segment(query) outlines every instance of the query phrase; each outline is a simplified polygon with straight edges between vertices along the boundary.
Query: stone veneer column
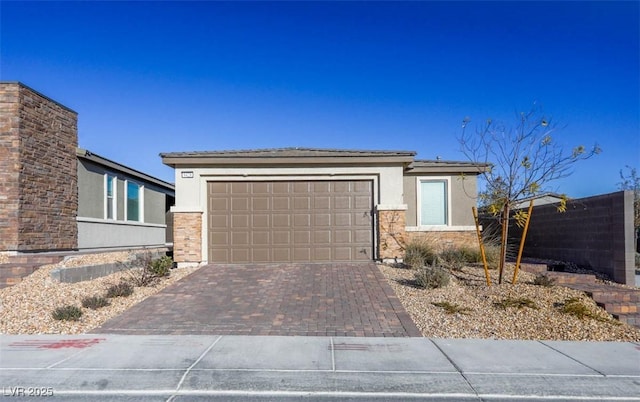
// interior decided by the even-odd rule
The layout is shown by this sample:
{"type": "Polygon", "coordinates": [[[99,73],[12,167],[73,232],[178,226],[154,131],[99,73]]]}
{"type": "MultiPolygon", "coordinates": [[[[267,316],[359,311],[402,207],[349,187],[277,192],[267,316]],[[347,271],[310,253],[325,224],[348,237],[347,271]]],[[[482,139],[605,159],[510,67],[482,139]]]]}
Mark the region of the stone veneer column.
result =
{"type": "Polygon", "coordinates": [[[404,250],[406,243],[406,207],[387,207],[377,206],[378,230],[378,242],[379,248],[378,253],[380,259],[384,260],[397,258],[400,259],[404,257],[404,250]]]}
{"type": "Polygon", "coordinates": [[[174,226],[173,238],[174,256],[174,261],[182,265],[187,264],[200,263],[202,260],[202,212],[173,212],[174,226]]]}
{"type": "Polygon", "coordinates": [[[0,83],[0,251],[43,251],[77,249],[77,224],[76,219],[78,207],[77,168],[76,150],[77,146],[77,113],[19,83],[0,83]]]}

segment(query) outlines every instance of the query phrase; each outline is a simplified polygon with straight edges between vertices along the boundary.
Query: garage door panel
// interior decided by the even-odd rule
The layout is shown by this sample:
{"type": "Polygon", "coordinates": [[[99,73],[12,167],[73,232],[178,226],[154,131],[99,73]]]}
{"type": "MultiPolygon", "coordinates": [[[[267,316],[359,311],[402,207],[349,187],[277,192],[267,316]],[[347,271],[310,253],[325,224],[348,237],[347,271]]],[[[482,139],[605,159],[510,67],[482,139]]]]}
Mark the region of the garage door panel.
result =
{"type": "Polygon", "coordinates": [[[264,214],[259,214],[251,216],[252,227],[258,229],[267,229],[271,227],[270,222],[270,215],[264,214]]]}
{"type": "Polygon", "coordinates": [[[218,215],[210,214],[209,219],[209,227],[215,228],[218,229],[229,229],[229,217],[226,215],[218,215]]]}
{"type": "Polygon", "coordinates": [[[311,197],[307,196],[303,197],[298,196],[294,198],[293,203],[293,209],[296,210],[302,210],[307,211],[311,209],[311,197]]]}
{"type": "Polygon", "coordinates": [[[226,263],[339,261],[370,260],[373,239],[371,214],[372,206],[372,181],[300,181],[278,182],[209,182],[208,212],[209,216],[209,261],[226,263]]]}
{"type": "Polygon", "coordinates": [[[287,262],[292,261],[292,257],[290,248],[286,247],[288,248],[273,248],[272,251],[272,257],[273,261],[277,262],[281,262],[283,261],[287,262]]]}
{"type": "Polygon", "coordinates": [[[297,247],[293,249],[293,262],[309,262],[312,260],[311,257],[311,249],[307,247],[308,248],[297,248],[297,247]]]}
{"type": "Polygon", "coordinates": [[[287,228],[291,227],[291,218],[293,218],[289,215],[277,214],[273,214],[272,217],[273,223],[273,227],[280,228],[287,228]]]}
{"type": "Polygon", "coordinates": [[[270,250],[267,248],[252,248],[252,259],[251,257],[252,262],[269,262],[271,261],[271,257],[270,250]]]}
{"type": "Polygon", "coordinates": [[[305,227],[311,227],[311,216],[307,214],[295,214],[293,217],[293,226],[294,228],[305,227]]]}
{"type": "Polygon", "coordinates": [[[251,200],[252,211],[267,211],[271,210],[270,203],[270,198],[264,197],[253,197],[251,200]]]}
{"type": "Polygon", "coordinates": [[[273,234],[273,244],[276,245],[287,245],[291,244],[291,235],[289,231],[274,231],[273,234]]]}
{"type": "Polygon", "coordinates": [[[314,225],[317,227],[330,227],[331,225],[331,217],[332,215],[328,213],[319,213],[315,214],[314,215],[314,225]]]}
{"type": "Polygon", "coordinates": [[[290,198],[286,197],[274,197],[272,201],[273,210],[279,211],[280,210],[290,210],[291,208],[291,202],[290,198]]]}
{"type": "Polygon", "coordinates": [[[241,215],[232,215],[231,218],[231,230],[246,229],[250,227],[250,222],[251,216],[247,214],[243,214],[241,215]]]}
{"type": "Polygon", "coordinates": [[[297,246],[300,245],[307,245],[311,244],[311,232],[307,231],[294,231],[294,235],[293,244],[297,246]]]}
{"type": "Polygon", "coordinates": [[[261,245],[268,245],[271,243],[270,238],[270,232],[266,231],[254,231],[250,233],[252,234],[251,243],[252,246],[261,245]]]}
{"type": "Polygon", "coordinates": [[[210,198],[209,205],[209,210],[218,211],[227,211],[229,208],[229,201],[231,201],[227,198],[210,198]]]}
{"type": "Polygon", "coordinates": [[[239,211],[250,211],[250,203],[248,198],[233,198],[229,201],[231,201],[231,208],[230,208],[232,212],[239,211]]]}
{"type": "Polygon", "coordinates": [[[325,230],[315,230],[313,236],[313,240],[314,244],[319,245],[328,245],[332,243],[332,238],[331,231],[332,230],[329,229],[325,230]]]}

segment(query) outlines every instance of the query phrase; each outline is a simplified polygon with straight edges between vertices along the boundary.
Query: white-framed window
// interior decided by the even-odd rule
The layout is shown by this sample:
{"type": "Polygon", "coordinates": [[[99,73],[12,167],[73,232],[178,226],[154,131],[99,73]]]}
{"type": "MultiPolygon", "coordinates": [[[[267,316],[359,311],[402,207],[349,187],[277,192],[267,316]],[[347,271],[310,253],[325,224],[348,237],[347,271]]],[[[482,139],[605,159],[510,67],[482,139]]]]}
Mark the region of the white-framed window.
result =
{"type": "Polygon", "coordinates": [[[125,219],[128,221],[132,221],[143,222],[144,212],[144,186],[132,181],[127,180],[125,183],[125,219]]]}
{"type": "Polygon", "coordinates": [[[113,175],[106,173],[104,181],[105,185],[104,219],[115,220],[117,217],[117,177],[113,175]]]}
{"type": "Polygon", "coordinates": [[[422,227],[429,226],[448,226],[451,224],[450,189],[450,181],[448,177],[432,177],[424,178],[417,178],[417,199],[418,225],[422,227]]]}

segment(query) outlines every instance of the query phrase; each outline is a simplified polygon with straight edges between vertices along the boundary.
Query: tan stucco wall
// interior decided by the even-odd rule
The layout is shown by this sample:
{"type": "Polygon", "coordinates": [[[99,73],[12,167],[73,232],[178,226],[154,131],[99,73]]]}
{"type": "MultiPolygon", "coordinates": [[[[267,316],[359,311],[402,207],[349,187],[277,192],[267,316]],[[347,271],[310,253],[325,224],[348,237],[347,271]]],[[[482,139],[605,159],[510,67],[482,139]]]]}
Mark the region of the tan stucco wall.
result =
{"type": "Polygon", "coordinates": [[[441,178],[445,177],[449,179],[450,190],[451,222],[450,226],[453,230],[456,227],[463,227],[467,228],[474,225],[474,219],[471,211],[472,207],[476,205],[477,185],[477,177],[473,175],[465,175],[467,176],[455,175],[445,176],[441,174],[436,174],[432,175],[416,175],[406,176],[403,178],[404,190],[404,202],[407,206],[406,220],[408,227],[417,227],[418,223],[417,198],[418,178],[441,178]]]}
{"type": "MultiPolygon", "coordinates": [[[[263,180],[267,181],[280,180],[288,181],[293,180],[372,180],[374,184],[373,197],[374,205],[380,205],[403,206],[402,187],[403,166],[363,166],[329,167],[315,166],[313,167],[289,167],[267,168],[262,167],[234,168],[209,168],[205,167],[179,168],[175,169],[175,181],[176,195],[175,206],[172,210],[179,213],[202,213],[200,236],[200,251],[202,258],[207,258],[208,231],[207,226],[207,181],[250,181],[263,180]],[[182,172],[193,172],[193,178],[182,178],[182,172]]],[[[178,231],[180,222],[176,219],[174,233],[178,231]]],[[[174,237],[174,242],[179,241],[174,237]]]]}

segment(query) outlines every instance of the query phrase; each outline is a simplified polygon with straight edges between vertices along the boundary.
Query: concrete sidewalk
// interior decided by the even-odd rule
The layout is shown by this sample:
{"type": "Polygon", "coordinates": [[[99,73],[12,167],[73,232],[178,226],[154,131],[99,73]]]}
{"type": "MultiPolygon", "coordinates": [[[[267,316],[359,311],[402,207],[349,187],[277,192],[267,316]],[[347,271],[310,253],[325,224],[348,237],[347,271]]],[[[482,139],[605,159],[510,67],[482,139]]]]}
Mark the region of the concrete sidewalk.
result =
{"type": "Polygon", "coordinates": [[[492,401],[497,400],[640,400],[640,344],[609,342],[508,341],[408,338],[292,337],[221,336],[63,335],[12,336],[4,334],[0,340],[0,383],[2,400],[44,400],[39,394],[47,394],[47,400],[185,401],[190,400],[269,400],[452,400],[492,401]],[[29,394],[33,398],[16,398],[29,394]]]}

